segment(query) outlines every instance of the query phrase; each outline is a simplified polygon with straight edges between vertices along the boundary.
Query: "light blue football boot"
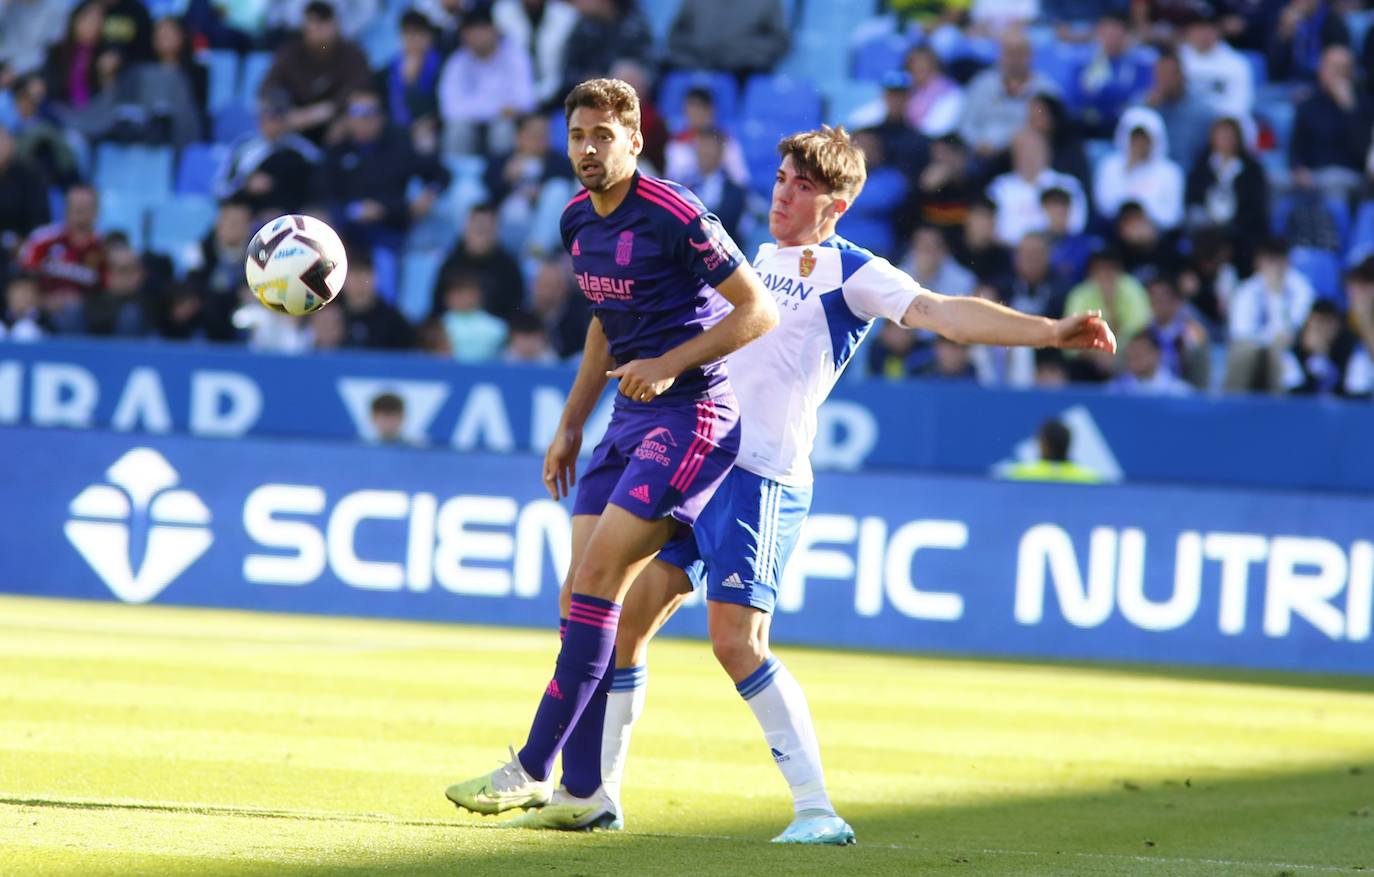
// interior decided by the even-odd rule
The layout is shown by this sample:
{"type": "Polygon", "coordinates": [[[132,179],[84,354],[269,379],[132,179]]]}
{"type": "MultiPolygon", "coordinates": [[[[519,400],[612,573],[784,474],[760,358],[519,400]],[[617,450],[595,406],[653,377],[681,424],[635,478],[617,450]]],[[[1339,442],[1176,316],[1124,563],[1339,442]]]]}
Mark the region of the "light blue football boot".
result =
{"type": "Polygon", "coordinates": [[[799,813],[783,833],[772,839],[772,843],[787,844],[805,844],[848,845],[856,843],[854,831],[842,818],[832,813],[812,810],[799,813]]]}

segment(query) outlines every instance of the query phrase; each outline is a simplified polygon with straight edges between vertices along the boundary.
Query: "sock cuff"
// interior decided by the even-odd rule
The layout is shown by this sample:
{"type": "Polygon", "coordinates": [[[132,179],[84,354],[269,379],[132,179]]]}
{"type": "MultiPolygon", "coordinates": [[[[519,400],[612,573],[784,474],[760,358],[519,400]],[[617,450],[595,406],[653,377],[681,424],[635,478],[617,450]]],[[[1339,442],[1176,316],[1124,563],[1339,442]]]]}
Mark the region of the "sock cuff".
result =
{"type": "Polygon", "coordinates": [[[777,673],[783,666],[775,657],[771,657],[755,671],[744,680],[736,685],[737,691],[743,699],[747,701],[768,687],[777,673]]]}
{"type": "Polygon", "coordinates": [[[647,684],[647,665],[640,665],[631,667],[615,669],[610,689],[611,692],[627,692],[642,687],[647,684]]]}
{"type": "Polygon", "coordinates": [[[568,619],[569,623],[580,623],[605,629],[616,630],[621,607],[615,602],[585,595],[573,594],[568,619]]]}

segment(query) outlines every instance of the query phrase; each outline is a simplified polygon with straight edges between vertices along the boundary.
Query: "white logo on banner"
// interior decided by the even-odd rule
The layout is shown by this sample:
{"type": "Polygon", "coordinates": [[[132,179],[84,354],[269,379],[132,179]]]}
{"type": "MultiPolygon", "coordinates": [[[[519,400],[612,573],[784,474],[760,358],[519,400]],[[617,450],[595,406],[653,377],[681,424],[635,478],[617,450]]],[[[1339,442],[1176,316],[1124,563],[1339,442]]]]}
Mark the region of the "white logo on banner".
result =
{"type": "Polygon", "coordinates": [[[81,492],[70,504],[71,518],[63,529],[70,542],[117,597],[127,603],[144,603],[154,598],[198,559],[213,543],[208,507],[191,491],[175,488],[180,476],[160,454],[149,448],[135,448],[125,454],[105,472],[108,483],[92,485],[81,492]],[[133,534],[147,532],[135,571],[133,534]]]}

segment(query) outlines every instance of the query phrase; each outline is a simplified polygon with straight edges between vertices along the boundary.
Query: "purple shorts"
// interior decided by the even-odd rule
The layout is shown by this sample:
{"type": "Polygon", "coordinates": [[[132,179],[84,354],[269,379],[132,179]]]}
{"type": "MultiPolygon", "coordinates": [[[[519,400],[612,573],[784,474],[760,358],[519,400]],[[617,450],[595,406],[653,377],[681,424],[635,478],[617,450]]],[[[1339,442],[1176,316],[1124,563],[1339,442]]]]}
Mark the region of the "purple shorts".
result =
{"type": "Polygon", "coordinates": [[[690,527],[733,465],[740,443],[738,405],[733,396],[728,395],[679,405],[645,405],[633,403],[616,407],[604,438],[595,449],[585,472],[579,479],[573,514],[598,516],[610,502],[644,519],[654,520],[670,516],[690,527]]]}

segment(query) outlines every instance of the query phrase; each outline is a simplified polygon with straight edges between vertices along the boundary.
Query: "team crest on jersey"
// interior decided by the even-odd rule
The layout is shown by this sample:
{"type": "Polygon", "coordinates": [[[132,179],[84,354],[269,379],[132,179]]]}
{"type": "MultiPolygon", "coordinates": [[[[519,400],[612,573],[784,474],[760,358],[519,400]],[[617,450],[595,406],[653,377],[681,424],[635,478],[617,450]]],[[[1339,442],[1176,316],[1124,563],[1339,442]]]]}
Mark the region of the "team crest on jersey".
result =
{"type": "Polygon", "coordinates": [[[817,261],[813,251],[809,248],[802,251],[799,261],[799,275],[804,278],[809,277],[815,269],[817,261]]]}
{"type": "Polygon", "coordinates": [[[631,264],[634,240],[634,231],[627,230],[620,233],[616,248],[615,257],[616,264],[622,266],[627,266],[631,264]]]}

